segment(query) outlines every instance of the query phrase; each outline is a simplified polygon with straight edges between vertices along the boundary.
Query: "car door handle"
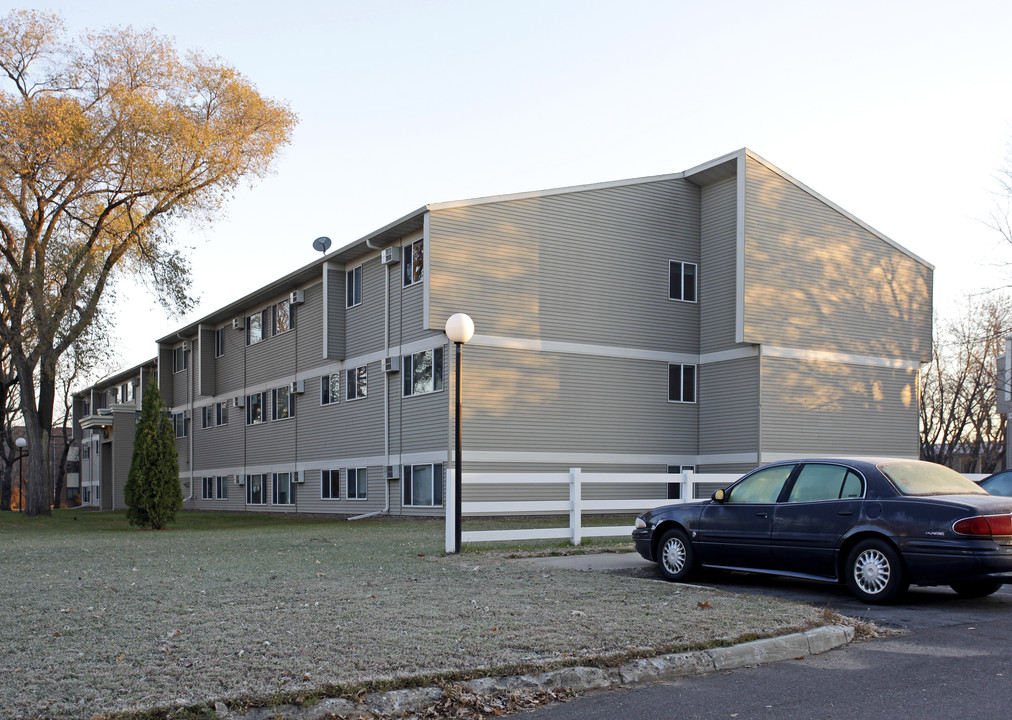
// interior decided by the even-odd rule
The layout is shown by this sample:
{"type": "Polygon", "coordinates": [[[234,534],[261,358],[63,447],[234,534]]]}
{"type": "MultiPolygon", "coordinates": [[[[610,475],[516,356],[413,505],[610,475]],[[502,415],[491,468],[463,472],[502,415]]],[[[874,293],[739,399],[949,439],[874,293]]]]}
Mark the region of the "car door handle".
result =
{"type": "Polygon", "coordinates": [[[758,512],[757,511],[756,516],[762,518],[768,518],[768,513],[764,512],[758,512]]]}
{"type": "Polygon", "coordinates": [[[852,516],[854,512],[850,511],[839,511],[838,514],[840,516],[852,516]]]}

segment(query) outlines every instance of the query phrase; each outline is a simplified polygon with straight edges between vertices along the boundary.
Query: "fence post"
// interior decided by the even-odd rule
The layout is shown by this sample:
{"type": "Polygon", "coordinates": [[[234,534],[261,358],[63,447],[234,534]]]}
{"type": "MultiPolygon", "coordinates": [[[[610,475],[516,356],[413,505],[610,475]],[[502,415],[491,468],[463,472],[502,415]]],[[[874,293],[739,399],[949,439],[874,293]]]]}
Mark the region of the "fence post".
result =
{"type": "Polygon", "coordinates": [[[692,470],[684,470],[682,473],[682,488],[681,497],[683,502],[695,499],[694,498],[695,492],[695,482],[692,470]]]}
{"type": "Polygon", "coordinates": [[[571,515],[570,520],[571,544],[577,546],[581,544],[582,538],[582,527],[581,468],[570,468],[571,498],[571,515]]]}
{"type": "Polygon", "coordinates": [[[447,468],[446,472],[447,476],[446,482],[445,501],[445,552],[452,553],[455,551],[456,505],[456,493],[455,472],[453,468],[447,468]]]}

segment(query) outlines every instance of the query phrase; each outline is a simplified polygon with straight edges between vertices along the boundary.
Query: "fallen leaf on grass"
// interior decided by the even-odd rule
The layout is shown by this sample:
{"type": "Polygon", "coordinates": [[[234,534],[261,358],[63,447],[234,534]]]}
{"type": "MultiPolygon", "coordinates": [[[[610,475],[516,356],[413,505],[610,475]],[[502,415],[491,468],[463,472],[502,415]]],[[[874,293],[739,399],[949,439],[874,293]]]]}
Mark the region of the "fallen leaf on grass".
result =
{"type": "Polygon", "coordinates": [[[707,609],[712,607],[708,601],[703,601],[705,602],[697,602],[697,604],[698,608],[703,609],[707,609]]]}

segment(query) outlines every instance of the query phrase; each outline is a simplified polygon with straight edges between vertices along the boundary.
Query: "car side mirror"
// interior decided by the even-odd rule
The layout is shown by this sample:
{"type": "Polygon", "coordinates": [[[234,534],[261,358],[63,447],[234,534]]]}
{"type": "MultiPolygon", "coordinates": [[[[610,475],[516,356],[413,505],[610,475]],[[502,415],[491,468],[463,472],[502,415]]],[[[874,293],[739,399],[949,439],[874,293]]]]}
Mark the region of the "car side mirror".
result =
{"type": "Polygon", "coordinates": [[[723,503],[725,499],[726,494],[724,489],[719,489],[714,492],[712,496],[712,500],[719,503],[723,503]]]}

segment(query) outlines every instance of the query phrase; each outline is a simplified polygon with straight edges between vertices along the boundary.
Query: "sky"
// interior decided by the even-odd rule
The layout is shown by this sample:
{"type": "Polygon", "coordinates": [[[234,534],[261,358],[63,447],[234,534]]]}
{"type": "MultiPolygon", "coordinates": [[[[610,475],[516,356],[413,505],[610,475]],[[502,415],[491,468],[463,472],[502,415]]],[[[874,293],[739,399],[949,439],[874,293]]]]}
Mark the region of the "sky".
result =
{"type": "Polygon", "coordinates": [[[312,239],[328,235],[337,249],[428,203],[679,172],[745,146],[935,266],[935,313],[956,315],[968,295],[1006,284],[1012,251],[986,223],[995,203],[998,172],[1012,163],[1012,55],[1007,50],[1012,3],[986,0],[854,0],[847,2],[644,0],[511,0],[507,2],[420,0],[245,2],[98,0],[23,1],[16,6],[59,12],[72,33],[115,26],[152,29],[174,38],[179,49],[198,49],[231,62],[267,96],[288,102],[301,118],[293,139],[268,178],[238,190],[225,215],[209,226],[180,225],[178,242],[192,249],[193,291],[201,300],[188,317],[170,316],[144,288],[125,281],[118,286],[115,325],[121,348],[109,371],[130,367],[156,355],[155,340],[318,258],[312,239]]]}

